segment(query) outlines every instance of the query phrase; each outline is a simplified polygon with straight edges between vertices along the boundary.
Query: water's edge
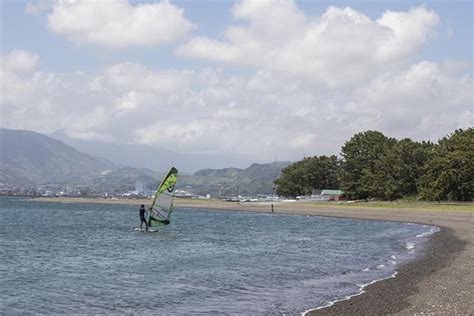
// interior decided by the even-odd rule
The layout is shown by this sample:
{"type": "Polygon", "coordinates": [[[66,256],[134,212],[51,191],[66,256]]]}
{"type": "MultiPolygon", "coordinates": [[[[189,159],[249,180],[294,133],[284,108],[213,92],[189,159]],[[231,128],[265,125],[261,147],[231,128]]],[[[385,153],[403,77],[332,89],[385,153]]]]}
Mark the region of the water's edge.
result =
{"type": "MultiPolygon", "coordinates": [[[[305,316],[314,311],[323,309],[328,308],[339,302],[346,301],[358,296],[362,295],[367,292],[365,289],[369,286],[378,282],[382,282],[397,277],[399,269],[408,264],[415,262],[419,260],[426,255],[429,248],[431,248],[433,240],[433,236],[441,231],[442,228],[432,225],[426,225],[431,227],[431,230],[427,233],[423,233],[422,236],[415,236],[426,238],[425,242],[427,243],[416,257],[410,260],[404,262],[398,267],[394,271],[391,275],[384,278],[376,279],[370,282],[360,285],[359,292],[333,301],[327,302],[326,304],[312,308],[302,312],[301,315],[305,316]]],[[[413,223],[407,222],[409,224],[417,224],[413,223]]],[[[400,223],[405,223],[404,221],[400,223]]],[[[420,223],[416,225],[421,225],[420,223]]]]}

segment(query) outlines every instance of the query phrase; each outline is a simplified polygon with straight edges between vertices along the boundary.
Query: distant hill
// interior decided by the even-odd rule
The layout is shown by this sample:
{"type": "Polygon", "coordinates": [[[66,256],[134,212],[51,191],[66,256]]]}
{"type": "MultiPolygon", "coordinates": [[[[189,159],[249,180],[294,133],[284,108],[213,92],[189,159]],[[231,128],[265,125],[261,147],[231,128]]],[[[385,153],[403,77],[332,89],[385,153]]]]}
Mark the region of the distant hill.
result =
{"type": "Polygon", "coordinates": [[[276,162],[272,163],[262,164],[255,163],[244,169],[237,168],[209,169],[199,170],[191,176],[180,176],[179,183],[179,187],[185,189],[189,190],[197,194],[210,194],[213,196],[235,196],[239,195],[246,196],[255,196],[258,194],[272,194],[274,186],[273,181],[280,176],[282,169],[290,164],[290,162],[276,162]]]}
{"type": "Polygon", "coordinates": [[[101,157],[111,161],[118,165],[157,170],[164,172],[172,165],[176,167],[182,172],[192,173],[199,169],[210,168],[220,168],[230,166],[234,166],[241,167],[246,166],[253,162],[251,159],[237,155],[213,154],[187,154],[179,153],[163,148],[145,145],[135,144],[119,144],[107,142],[91,141],[83,140],[69,137],[63,130],[59,130],[47,135],[65,143],[75,148],[80,151],[96,157],[101,157]]]}
{"type": "Polygon", "coordinates": [[[157,186],[153,186],[161,175],[149,169],[142,169],[126,167],[123,167],[118,169],[105,173],[91,180],[89,184],[90,188],[100,192],[114,192],[118,193],[122,192],[135,190],[135,184],[138,180],[149,186],[149,188],[154,190],[157,186]]]}
{"type": "Polygon", "coordinates": [[[87,154],[82,153],[58,140],[52,138],[32,131],[15,130],[0,128],[0,182],[12,185],[18,185],[25,186],[42,184],[47,183],[74,183],[87,181],[101,175],[103,171],[116,169],[114,164],[104,159],[95,158],[87,154]]]}
{"type": "MultiPolygon", "coordinates": [[[[31,131],[15,130],[0,128],[0,182],[5,184],[25,187],[46,184],[56,184],[61,185],[80,184],[81,190],[85,192],[86,188],[91,192],[123,192],[134,189],[137,181],[142,182],[150,188],[155,190],[165,171],[156,171],[146,168],[136,168],[125,166],[118,166],[103,158],[96,158],[88,154],[80,152],[74,148],[56,139],[31,131]]],[[[272,194],[274,185],[273,181],[280,176],[281,170],[291,162],[277,162],[265,164],[254,163],[247,168],[202,169],[191,175],[187,174],[176,164],[180,172],[178,183],[178,188],[185,189],[198,194],[210,194],[214,196],[254,196],[258,194],[272,194]]],[[[150,154],[145,151],[140,151],[139,147],[134,147],[136,157],[142,157],[150,154]]],[[[168,168],[173,161],[163,161],[159,165],[168,168]]],[[[117,153],[117,157],[127,155],[121,148],[117,153]]]]}

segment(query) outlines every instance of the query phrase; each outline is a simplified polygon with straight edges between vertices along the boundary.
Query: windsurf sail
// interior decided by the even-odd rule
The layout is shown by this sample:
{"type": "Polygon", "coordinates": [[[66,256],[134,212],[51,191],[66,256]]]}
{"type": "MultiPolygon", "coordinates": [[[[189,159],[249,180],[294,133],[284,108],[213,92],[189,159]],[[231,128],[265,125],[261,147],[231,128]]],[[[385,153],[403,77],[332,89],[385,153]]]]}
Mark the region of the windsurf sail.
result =
{"type": "Polygon", "coordinates": [[[147,212],[147,221],[149,227],[158,227],[170,224],[170,218],[172,214],[173,210],[173,204],[175,192],[175,185],[177,181],[178,170],[176,168],[172,167],[165,176],[162,181],[157,190],[151,207],[147,212]]]}

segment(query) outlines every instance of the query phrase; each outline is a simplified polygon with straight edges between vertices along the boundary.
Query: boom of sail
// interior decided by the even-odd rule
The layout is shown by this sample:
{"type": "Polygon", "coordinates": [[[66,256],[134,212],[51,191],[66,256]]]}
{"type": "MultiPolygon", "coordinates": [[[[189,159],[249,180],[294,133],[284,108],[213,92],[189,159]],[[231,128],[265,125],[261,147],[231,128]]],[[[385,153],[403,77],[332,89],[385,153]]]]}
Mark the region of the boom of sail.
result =
{"type": "Polygon", "coordinates": [[[178,170],[172,166],[168,172],[163,179],[156,192],[151,208],[147,212],[147,221],[149,227],[158,227],[170,224],[170,218],[172,214],[173,210],[173,204],[175,193],[175,185],[177,181],[178,170]]]}

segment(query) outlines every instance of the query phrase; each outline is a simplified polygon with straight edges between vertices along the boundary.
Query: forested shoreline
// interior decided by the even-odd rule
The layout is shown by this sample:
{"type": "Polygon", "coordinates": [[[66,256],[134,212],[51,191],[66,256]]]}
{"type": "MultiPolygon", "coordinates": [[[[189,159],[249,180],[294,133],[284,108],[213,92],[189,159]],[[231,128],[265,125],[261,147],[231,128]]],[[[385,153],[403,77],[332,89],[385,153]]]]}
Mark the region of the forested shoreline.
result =
{"type": "Polygon", "coordinates": [[[474,201],[474,128],[455,130],[453,133],[442,138],[436,143],[425,141],[419,142],[406,138],[400,140],[386,136],[378,131],[368,131],[357,133],[344,143],[341,149],[340,155],[307,157],[284,168],[280,177],[275,180],[276,192],[280,196],[294,197],[300,195],[310,195],[314,190],[327,189],[341,189],[347,199],[353,200],[366,199],[392,200],[399,199],[410,199],[434,201],[474,201]]]}

